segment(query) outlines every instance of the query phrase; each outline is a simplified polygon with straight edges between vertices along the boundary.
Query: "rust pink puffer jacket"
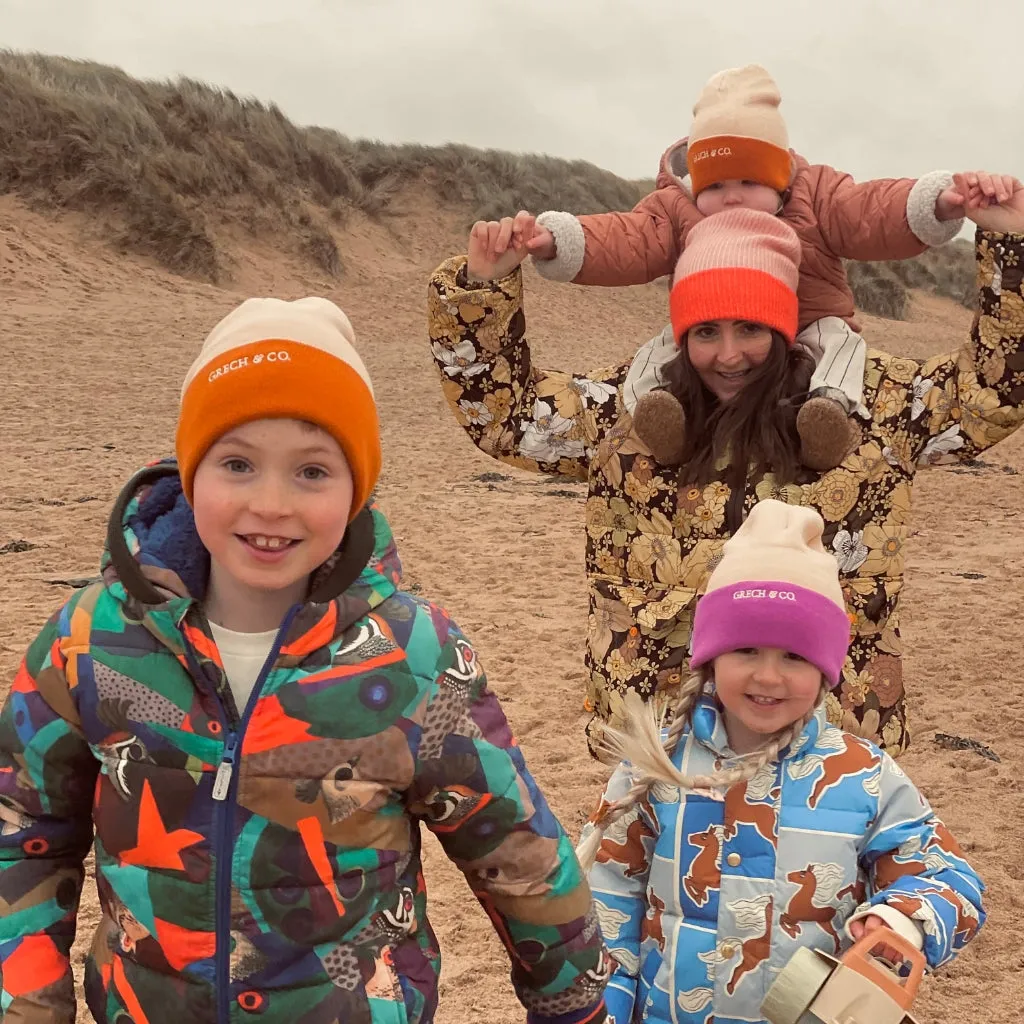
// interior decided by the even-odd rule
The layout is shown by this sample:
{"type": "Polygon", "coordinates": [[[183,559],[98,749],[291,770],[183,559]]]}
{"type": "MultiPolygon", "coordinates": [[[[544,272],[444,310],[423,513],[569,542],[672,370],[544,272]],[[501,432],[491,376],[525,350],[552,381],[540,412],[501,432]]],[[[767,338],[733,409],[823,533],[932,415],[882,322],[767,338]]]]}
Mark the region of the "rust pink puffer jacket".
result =
{"type": "MultiPolygon", "coordinates": [[[[800,329],[825,316],[840,316],[858,330],[854,317],[854,301],[842,262],[843,258],[867,261],[910,258],[956,237],[963,221],[938,222],[934,203],[941,192],[952,184],[952,175],[938,171],[919,179],[878,179],[858,184],[847,174],[822,164],[809,164],[806,159],[793,152],[794,176],[780,216],[795,229],[803,246],[799,285],[800,329]]],[[[703,218],[687,188],[686,139],[670,147],[663,156],[655,189],[630,212],[580,216],[550,211],[537,219],[554,233],[558,251],[555,259],[534,262],[543,277],[584,285],[621,286],[646,283],[672,273],[692,227],[703,218]]]]}

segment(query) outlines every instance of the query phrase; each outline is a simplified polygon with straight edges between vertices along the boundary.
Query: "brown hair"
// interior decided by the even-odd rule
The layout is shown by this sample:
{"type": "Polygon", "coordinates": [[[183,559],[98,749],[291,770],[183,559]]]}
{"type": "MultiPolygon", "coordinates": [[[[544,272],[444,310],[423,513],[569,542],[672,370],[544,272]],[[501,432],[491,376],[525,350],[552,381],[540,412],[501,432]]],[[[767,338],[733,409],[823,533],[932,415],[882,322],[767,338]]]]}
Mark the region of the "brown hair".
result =
{"type": "Polygon", "coordinates": [[[739,395],[731,402],[721,403],[704,383],[690,360],[685,337],[680,345],[678,354],[665,368],[665,389],[681,403],[686,423],[681,461],[682,480],[698,484],[709,483],[718,459],[729,454],[730,466],[725,481],[734,489],[742,488],[752,466],[756,472],[772,471],[782,484],[794,480],[799,464],[799,439],[796,429],[796,413],[801,399],[806,395],[814,366],[813,359],[802,346],[789,344],[781,334],[772,330],[772,346],[765,361],[754,370],[739,395]]]}

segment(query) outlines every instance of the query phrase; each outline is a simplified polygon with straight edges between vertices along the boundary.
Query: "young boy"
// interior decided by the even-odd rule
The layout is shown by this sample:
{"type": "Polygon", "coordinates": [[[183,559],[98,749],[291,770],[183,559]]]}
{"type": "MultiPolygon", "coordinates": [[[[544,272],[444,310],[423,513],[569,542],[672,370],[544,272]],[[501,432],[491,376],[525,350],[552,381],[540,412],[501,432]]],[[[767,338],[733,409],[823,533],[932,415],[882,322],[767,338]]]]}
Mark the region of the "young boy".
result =
{"type": "MultiPolygon", "coordinates": [[[[854,316],[854,304],[841,259],[880,260],[908,258],[955,238],[963,224],[963,205],[948,172],[935,172],[919,179],[883,179],[855,184],[849,176],[823,165],[811,165],[790,150],[778,87],[764,67],[753,65],[721,72],[709,79],[695,105],[690,136],[669,149],[663,157],[656,189],[631,212],[578,217],[552,210],[537,217],[538,232],[529,244],[538,272],[551,279],[591,285],[617,286],[644,283],[672,273],[692,228],[703,219],[728,209],[749,208],[781,216],[796,230],[801,242],[799,343],[811,353],[817,367],[811,382],[811,396],[797,415],[804,463],[813,470],[832,470],[849,453],[855,435],[847,415],[870,416],[862,401],[866,348],[854,316]]],[[[663,387],[663,366],[677,355],[676,340],[669,329],[640,349],[624,387],[624,399],[637,431],[659,461],[673,463],[681,446],[682,412],[663,387]]]]}
{"type": "Polygon", "coordinates": [[[326,299],[249,299],[212,329],[183,384],[174,460],[147,466],[124,489],[111,516],[101,582],[75,594],[50,620],[29,650],[0,716],[0,1008],[6,1021],[69,1022],[76,1018],[70,958],[86,855],[93,844],[102,916],[85,969],[88,1007],[100,1023],[214,1022],[428,1022],[435,1016],[440,954],[427,917],[418,823],[426,823],[468,880],[510,954],[516,992],[532,1021],[602,1021],[608,966],[589,891],[570,844],[530,775],[474,651],[443,609],[399,590],[400,566],[387,522],[370,501],[382,459],[373,390],[346,316],[326,299]]]}

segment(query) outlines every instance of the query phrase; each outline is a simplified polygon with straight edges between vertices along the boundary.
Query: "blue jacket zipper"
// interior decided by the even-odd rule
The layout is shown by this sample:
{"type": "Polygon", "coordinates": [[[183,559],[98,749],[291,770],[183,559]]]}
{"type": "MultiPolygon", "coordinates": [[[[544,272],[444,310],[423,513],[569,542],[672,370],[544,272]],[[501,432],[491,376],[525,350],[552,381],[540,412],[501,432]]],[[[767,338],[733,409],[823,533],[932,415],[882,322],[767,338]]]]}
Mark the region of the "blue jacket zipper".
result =
{"type": "MultiPolygon", "coordinates": [[[[268,656],[254,685],[243,713],[235,727],[230,723],[225,706],[217,695],[217,701],[225,734],[224,750],[215,776],[212,793],[216,808],[216,816],[214,853],[216,868],[215,891],[215,990],[218,1024],[230,1024],[230,932],[233,843],[231,827],[237,789],[236,757],[249,720],[267,676],[277,660],[284,637],[302,605],[291,607],[283,620],[268,656]]],[[[197,679],[203,679],[191,648],[186,642],[185,647],[190,665],[197,679]]]]}

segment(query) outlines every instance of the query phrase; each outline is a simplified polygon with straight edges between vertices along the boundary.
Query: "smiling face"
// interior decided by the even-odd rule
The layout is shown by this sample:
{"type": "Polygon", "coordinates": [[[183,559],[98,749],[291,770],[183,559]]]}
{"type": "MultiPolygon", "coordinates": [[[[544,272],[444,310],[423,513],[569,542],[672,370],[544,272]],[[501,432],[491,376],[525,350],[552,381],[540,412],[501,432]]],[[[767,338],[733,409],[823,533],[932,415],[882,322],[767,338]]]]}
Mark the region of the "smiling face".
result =
{"type": "Polygon", "coordinates": [[[742,390],[751,372],[765,362],[771,350],[773,338],[771,329],[761,324],[736,320],[719,320],[698,324],[690,328],[686,337],[687,353],[690,362],[707,388],[722,402],[730,401],[742,390]]]}
{"type": "Polygon", "coordinates": [[[777,648],[746,648],[721,655],[714,660],[714,682],[716,694],[723,708],[730,745],[737,754],[746,753],[762,745],[768,738],[800,720],[814,708],[820,695],[823,678],[819,668],[798,656],[777,648]]]}
{"type": "Polygon", "coordinates": [[[275,628],[288,607],[304,599],[310,575],[338,548],[347,527],[354,492],[350,467],[337,441],[320,428],[291,419],[264,419],[243,424],[218,439],[202,459],[195,473],[193,506],[197,531],[211,558],[211,578],[204,604],[210,618],[227,627],[247,631],[275,628]]]}

